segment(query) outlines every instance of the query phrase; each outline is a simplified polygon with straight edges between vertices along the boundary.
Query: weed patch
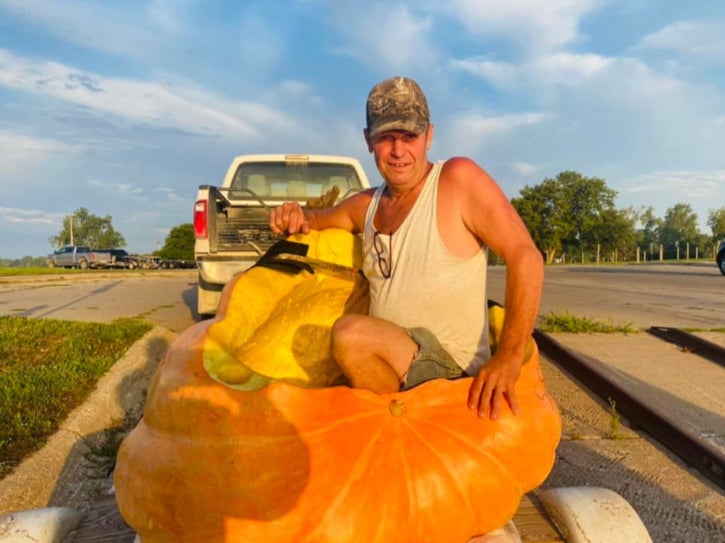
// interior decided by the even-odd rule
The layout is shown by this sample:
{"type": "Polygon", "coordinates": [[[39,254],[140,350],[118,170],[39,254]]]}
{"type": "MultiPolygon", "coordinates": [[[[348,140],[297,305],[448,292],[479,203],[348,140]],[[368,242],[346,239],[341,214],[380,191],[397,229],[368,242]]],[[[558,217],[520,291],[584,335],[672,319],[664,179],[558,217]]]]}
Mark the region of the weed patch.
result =
{"type": "Polygon", "coordinates": [[[633,334],[641,332],[630,323],[624,324],[616,324],[610,321],[604,321],[591,319],[586,317],[576,316],[568,312],[558,313],[554,312],[550,312],[543,317],[541,327],[542,331],[547,332],[593,333],[616,333],[633,334]]]}
{"type": "Polygon", "coordinates": [[[152,327],[148,322],[131,319],[120,319],[110,324],[27,318],[11,316],[0,318],[0,478],[4,477],[28,454],[40,448],[74,408],[81,404],[94,388],[97,381],[127,350],[152,327]]]}

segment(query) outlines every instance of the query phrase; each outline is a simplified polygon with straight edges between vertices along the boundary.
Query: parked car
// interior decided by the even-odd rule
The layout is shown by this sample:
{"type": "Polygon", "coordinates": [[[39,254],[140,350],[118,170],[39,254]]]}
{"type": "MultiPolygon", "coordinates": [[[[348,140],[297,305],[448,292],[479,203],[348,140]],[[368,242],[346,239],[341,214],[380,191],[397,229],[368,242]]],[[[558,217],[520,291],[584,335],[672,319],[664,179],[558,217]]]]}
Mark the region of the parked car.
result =
{"type": "Polygon", "coordinates": [[[189,269],[197,267],[195,260],[168,259],[164,259],[160,261],[160,267],[163,269],[189,269]]]}
{"type": "Polygon", "coordinates": [[[161,261],[160,257],[148,255],[142,255],[138,257],[138,267],[145,269],[159,269],[161,266],[161,261]]]}
{"type": "Polygon", "coordinates": [[[721,242],[721,243],[718,249],[716,260],[718,266],[722,275],[725,275],[725,240],[721,242]]]}
{"type": "Polygon", "coordinates": [[[92,249],[86,246],[75,246],[69,245],[61,248],[46,257],[46,265],[49,267],[67,267],[84,269],[133,268],[138,267],[138,261],[129,255],[127,251],[122,249],[92,249]]]}
{"type": "Polygon", "coordinates": [[[60,267],[86,269],[90,267],[91,259],[91,249],[86,246],[78,246],[71,245],[62,247],[46,257],[46,264],[49,268],[60,267]]]}
{"type": "Polygon", "coordinates": [[[91,267],[98,268],[128,268],[129,259],[129,253],[123,249],[100,249],[92,251],[91,267]]]}
{"type": "MultiPolygon", "coordinates": [[[[120,262],[123,263],[118,265],[127,269],[132,270],[140,267],[139,257],[136,255],[131,255],[130,254],[126,255],[120,256],[120,262]]],[[[119,260],[117,258],[117,263],[119,260]]]]}

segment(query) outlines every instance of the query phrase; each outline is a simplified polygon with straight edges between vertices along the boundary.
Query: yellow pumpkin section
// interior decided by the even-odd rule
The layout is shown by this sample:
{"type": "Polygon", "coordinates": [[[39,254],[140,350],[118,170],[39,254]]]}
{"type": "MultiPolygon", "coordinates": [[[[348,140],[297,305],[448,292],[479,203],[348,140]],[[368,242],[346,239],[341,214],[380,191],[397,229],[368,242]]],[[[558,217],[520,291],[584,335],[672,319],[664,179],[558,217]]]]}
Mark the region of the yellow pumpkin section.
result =
{"type": "MultiPolygon", "coordinates": [[[[489,308],[488,313],[489,337],[489,343],[492,353],[495,353],[500,342],[503,331],[504,320],[505,316],[505,311],[503,307],[498,305],[494,305],[489,308]]],[[[535,353],[536,347],[534,340],[530,337],[527,342],[524,354],[524,361],[528,361],[532,356],[535,353]]]]}
{"type": "MultiPolygon", "coordinates": [[[[305,270],[296,275],[256,266],[238,277],[229,288],[233,289],[224,318],[213,323],[209,328],[204,345],[204,367],[212,378],[219,382],[240,390],[256,390],[275,380],[300,386],[317,388],[344,383],[344,377],[330,355],[330,336],[333,323],[344,313],[366,313],[369,303],[367,284],[362,278],[343,277],[318,267],[313,275],[305,270]]],[[[291,236],[289,240],[309,245],[308,257],[357,268],[361,265],[360,238],[342,230],[326,230],[291,236]]]]}

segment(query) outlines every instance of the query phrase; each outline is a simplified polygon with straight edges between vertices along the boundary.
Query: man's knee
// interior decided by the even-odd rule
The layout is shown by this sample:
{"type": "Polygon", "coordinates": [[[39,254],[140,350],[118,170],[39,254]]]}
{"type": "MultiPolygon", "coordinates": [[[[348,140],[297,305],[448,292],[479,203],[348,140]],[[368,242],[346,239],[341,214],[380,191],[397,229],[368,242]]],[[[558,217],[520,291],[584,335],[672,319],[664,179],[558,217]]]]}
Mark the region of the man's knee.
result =
{"type": "Polygon", "coordinates": [[[332,338],[333,342],[336,340],[348,338],[355,335],[356,331],[359,327],[360,315],[352,314],[347,314],[337,319],[332,326],[332,338]]]}
{"type": "Polygon", "coordinates": [[[362,316],[355,314],[344,315],[336,320],[332,327],[331,336],[331,346],[333,354],[335,358],[346,350],[354,346],[361,333],[362,316]]]}

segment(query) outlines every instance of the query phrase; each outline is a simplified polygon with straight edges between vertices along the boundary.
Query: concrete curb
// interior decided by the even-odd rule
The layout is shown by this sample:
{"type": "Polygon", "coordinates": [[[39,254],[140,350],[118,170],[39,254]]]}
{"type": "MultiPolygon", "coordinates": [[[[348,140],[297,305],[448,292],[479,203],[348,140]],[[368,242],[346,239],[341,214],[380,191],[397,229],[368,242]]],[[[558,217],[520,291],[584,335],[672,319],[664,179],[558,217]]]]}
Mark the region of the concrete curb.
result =
{"type": "Polygon", "coordinates": [[[88,449],[88,444],[116,421],[124,419],[125,414],[139,409],[149,380],[176,335],[167,329],[156,326],[133,345],[126,353],[98,382],[96,388],[82,405],[72,411],[60,428],[48,441],[44,447],[23,461],[11,474],[0,481],[0,515],[7,513],[53,506],[63,506],[82,511],[87,510],[91,502],[89,496],[96,496],[101,487],[103,481],[88,477],[83,455],[88,449]]]}

